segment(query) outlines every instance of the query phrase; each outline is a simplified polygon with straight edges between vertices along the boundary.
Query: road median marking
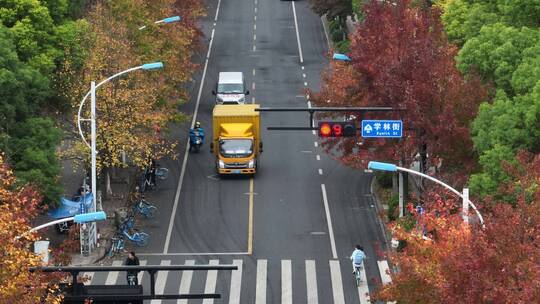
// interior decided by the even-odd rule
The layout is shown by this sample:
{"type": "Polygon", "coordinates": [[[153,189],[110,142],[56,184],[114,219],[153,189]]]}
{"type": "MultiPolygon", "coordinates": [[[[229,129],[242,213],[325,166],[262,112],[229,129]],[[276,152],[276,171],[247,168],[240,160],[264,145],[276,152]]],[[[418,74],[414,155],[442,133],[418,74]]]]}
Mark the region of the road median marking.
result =
{"type": "Polygon", "coordinates": [[[251,179],[250,177],[249,188],[249,200],[248,221],[248,253],[250,256],[253,252],[253,211],[254,191],[253,192],[254,185],[254,181],[253,176],[251,179]]]}

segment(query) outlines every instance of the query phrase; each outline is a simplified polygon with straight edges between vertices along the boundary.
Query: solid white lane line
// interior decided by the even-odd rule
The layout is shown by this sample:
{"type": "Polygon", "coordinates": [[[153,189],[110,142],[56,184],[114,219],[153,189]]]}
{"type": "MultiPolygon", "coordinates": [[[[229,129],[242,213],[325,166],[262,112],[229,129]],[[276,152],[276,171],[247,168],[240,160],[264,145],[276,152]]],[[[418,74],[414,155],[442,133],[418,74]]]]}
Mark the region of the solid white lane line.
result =
{"type": "MultiPolygon", "coordinates": [[[[216,288],[217,278],[217,270],[209,270],[207,273],[207,279],[206,281],[204,293],[214,293],[216,288]]],[[[214,299],[204,299],[202,304],[210,304],[214,303],[214,299]]],[[[219,260],[210,260],[208,265],[217,265],[219,264],[219,260]]]]}
{"type": "Polygon", "coordinates": [[[218,17],[219,11],[221,0],[219,0],[218,3],[217,7],[214,21],[217,21],[218,17]]]}
{"type": "Polygon", "coordinates": [[[365,263],[363,263],[364,265],[361,269],[361,281],[358,287],[358,290],[359,300],[361,304],[369,304],[371,303],[369,297],[369,291],[367,283],[367,278],[365,270],[365,263]]]}
{"type": "Polygon", "coordinates": [[[258,304],[265,304],[266,302],[266,297],[267,275],[267,260],[263,259],[259,260],[257,260],[257,264],[256,287],[256,299],[255,303],[258,304]]]}
{"type": "MultiPolygon", "coordinates": [[[[116,284],[118,279],[119,273],[118,271],[112,271],[108,273],[105,283],[105,285],[114,285],[116,284]]],[[[112,262],[112,266],[120,266],[124,263],[120,260],[115,260],[112,262]]],[[[126,283],[127,285],[127,282],[126,283]]]]}
{"type": "Polygon", "coordinates": [[[300,59],[300,63],[303,63],[303,57],[301,45],[299,33],[295,6],[295,2],[293,0],[292,5],[293,12],[295,27],[297,40],[299,53],[300,59]]]}
{"type": "MultiPolygon", "coordinates": [[[[157,274],[155,285],[155,290],[156,294],[163,294],[167,280],[167,278],[169,271],[158,271],[157,274]]],[[[171,265],[171,261],[169,260],[162,260],[160,264],[166,266],[171,265]]],[[[162,303],[162,300],[153,300],[149,303],[153,304],[157,304],[162,303]]]]}
{"type": "Polygon", "coordinates": [[[387,261],[385,260],[380,260],[382,261],[377,261],[378,266],[381,278],[383,285],[390,283],[392,280],[388,272],[389,272],[389,266],[387,261]]]}
{"type": "Polygon", "coordinates": [[[334,259],[337,259],[337,253],[334,236],[332,224],[329,207],[326,190],[325,185],[326,184],[321,184],[321,187],[323,199],[326,215],[331,246],[332,254],[334,259]]]}
{"type": "Polygon", "coordinates": [[[284,304],[292,304],[292,273],[291,260],[282,260],[281,263],[281,288],[282,294],[281,303],[284,304]]]}
{"type": "Polygon", "coordinates": [[[307,303],[310,304],[318,304],[318,293],[317,288],[316,271],[316,267],[315,260],[307,260],[305,261],[306,271],[306,276],[307,298],[307,303]]]}
{"type": "MultiPolygon", "coordinates": [[[[385,260],[380,260],[382,261],[377,261],[380,274],[383,285],[390,283],[392,280],[390,275],[389,274],[389,266],[387,261],[385,260]]],[[[395,300],[390,302],[387,302],[387,304],[396,304],[395,300]]]]}
{"type": "Polygon", "coordinates": [[[319,162],[320,160],[320,155],[316,155],[316,158],[319,162]]]}
{"type": "Polygon", "coordinates": [[[329,263],[330,264],[331,278],[332,290],[333,294],[334,304],[345,304],[343,288],[342,280],[339,261],[335,260],[330,260],[329,263]]]}
{"type": "MultiPolygon", "coordinates": [[[[143,274],[147,272],[144,271],[140,271],[137,276],[139,284],[143,283],[142,282],[143,276],[143,274]]],[[[143,266],[147,264],[147,260],[140,260],[140,265],[143,266]]]]}
{"type": "MultiPolygon", "coordinates": [[[[193,273],[193,271],[189,270],[187,271],[183,271],[182,274],[179,290],[179,294],[188,294],[190,289],[193,273]]],[[[186,260],[185,263],[186,266],[191,266],[195,265],[195,261],[193,260],[186,260]]],[[[177,300],[177,304],[188,304],[187,299],[179,299],[181,300],[177,300]]]]}
{"type": "MultiPolygon", "coordinates": [[[[163,254],[167,254],[169,249],[170,240],[172,233],[174,223],[174,219],[178,208],[179,198],[186,169],[189,151],[189,137],[186,141],[185,151],[180,175],[178,183],[172,210],[170,218],[163,251],[163,254]]],[[[208,65],[209,60],[213,43],[213,39],[215,30],[214,28],[211,36],[201,79],[199,90],[191,123],[191,129],[195,124],[202,94],[203,87],[208,65]]],[[[219,0],[216,11],[215,21],[217,21],[220,4],[222,0],[219,0]]]]}
{"type": "Polygon", "coordinates": [[[323,175],[323,170],[319,168],[318,171],[319,175],[323,175]]]}
{"type": "Polygon", "coordinates": [[[233,270],[231,274],[231,283],[229,295],[229,304],[240,304],[241,286],[242,270],[242,266],[243,260],[238,259],[234,259],[236,260],[233,260],[233,265],[237,266],[239,268],[237,270],[233,270]]]}

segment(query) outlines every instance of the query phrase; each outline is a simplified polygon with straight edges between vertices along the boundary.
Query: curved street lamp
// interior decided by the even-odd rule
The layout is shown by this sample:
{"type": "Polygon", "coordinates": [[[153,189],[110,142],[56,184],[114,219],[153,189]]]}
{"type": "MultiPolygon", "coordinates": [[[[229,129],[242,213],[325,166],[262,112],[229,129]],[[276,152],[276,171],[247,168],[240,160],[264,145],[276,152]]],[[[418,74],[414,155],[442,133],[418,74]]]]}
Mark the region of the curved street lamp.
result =
{"type": "Polygon", "coordinates": [[[99,211],[97,212],[93,212],[80,214],[70,217],[60,219],[46,223],[30,229],[30,230],[16,237],[15,240],[17,240],[26,235],[44,228],[52,226],[56,224],[65,223],[63,222],[73,221],[78,224],[99,221],[104,220],[108,217],[104,211],[99,211]]]}
{"type": "Polygon", "coordinates": [[[474,204],[469,200],[468,196],[468,189],[464,188],[463,193],[461,193],[447,184],[441,181],[430,176],[417,171],[397,166],[393,164],[373,161],[368,162],[368,169],[393,172],[400,171],[406,172],[423,177],[443,186],[457,195],[463,200],[463,219],[465,223],[468,223],[468,217],[467,215],[468,211],[468,207],[471,206],[476,213],[481,223],[483,228],[485,227],[483,218],[482,216],[474,204]]]}
{"type": "MultiPolygon", "coordinates": [[[[80,135],[83,141],[91,150],[91,192],[96,199],[93,200],[92,205],[89,211],[94,213],[96,210],[96,202],[97,198],[96,187],[96,180],[97,178],[96,167],[96,103],[95,92],[97,88],[115,78],[127,73],[138,70],[151,70],[163,68],[163,62],[154,62],[145,64],[122,71],[107,78],[96,85],[94,81],[91,82],[91,89],[83,98],[79,106],[77,117],[77,124],[80,135]],[[91,121],[91,144],[88,143],[83,134],[81,126],[81,121],[91,121]],[[88,96],[91,96],[91,118],[81,118],[82,108],[88,96]]],[[[92,231],[91,241],[94,245],[96,241],[95,227],[95,223],[92,223],[92,231]]]]}
{"type": "MultiPolygon", "coordinates": [[[[170,23],[177,22],[181,20],[181,17],[179,16],[173,16],[161,20],[155,21],[154,24],[165,23],[170,23]]],[[[148,26],[145,25],[140,27],[139,26],[139,30],[143,30],[144,29],[148,26]]]]}
{"type": "Polygon", "coordinates": [[[338,53],[334,53],[332,58],[333,60],[342,61],[352,61],[350,57],[345,54],[338,53]]]}

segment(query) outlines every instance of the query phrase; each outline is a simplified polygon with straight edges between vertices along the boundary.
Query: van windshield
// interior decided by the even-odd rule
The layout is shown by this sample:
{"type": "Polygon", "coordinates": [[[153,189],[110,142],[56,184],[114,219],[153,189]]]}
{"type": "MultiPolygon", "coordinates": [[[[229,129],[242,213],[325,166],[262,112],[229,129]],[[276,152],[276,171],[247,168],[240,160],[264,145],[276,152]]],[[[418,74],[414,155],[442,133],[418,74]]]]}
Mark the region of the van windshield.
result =
{"type": "Polygon", "coordinates": [[[218,88],[217,89],[219,94],[240,94],[244,93],[244,91],[243,84],[218,84],[218,88]]]}
{"type": "Polygon", "coordinates": [[[253,141],[250,139],[228,139],[219,141],[220,145],[220,151],[222,156],[230,158],[237,158],[246,157],[250,156],[253,152],[253,141]]]}

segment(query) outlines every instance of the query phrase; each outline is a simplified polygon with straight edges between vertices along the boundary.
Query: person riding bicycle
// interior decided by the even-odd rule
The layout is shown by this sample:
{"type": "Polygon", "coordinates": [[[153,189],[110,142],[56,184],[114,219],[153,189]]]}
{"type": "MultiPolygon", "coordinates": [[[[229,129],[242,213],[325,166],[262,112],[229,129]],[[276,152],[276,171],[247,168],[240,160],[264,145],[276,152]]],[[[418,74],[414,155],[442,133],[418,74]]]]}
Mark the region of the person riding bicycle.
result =
{"type": "Polygon", "coordinates": [[[364,259],[366,258],[363,247],[359,245],[356,245],[356,247],[353,252],[350,258],[352,262],[353,271],[353,275],[355,273],[356,269],[357,268],[361,267],[364,259]]]}
{"type": "Polygon", "coordinates": [[[194,126],[194,128],[190,128],[189,132],[189,136],[190,140],[189,139],[190,150],[191,148],[195,142],[197,137],[200,137],[202,143],[203,141],[204,143],[205,133],[204,135],[204,130],[201,126],[200,122],[197,121],[194,126]]]}
{"type": "MultiPolygon", "coordinates": [[[[129,253],[125,263],[126,266],[136,266],[140,265],[138,257],[137,257],[133,251],[129,252],[129,253]]],[[[138,271],[136,270],[129,270],[131,271],[127,271],[127,281],[129,285],[130,283],[130,277],[134,277],[133,278],[134,285],[138,285],[138,271]]]]}

